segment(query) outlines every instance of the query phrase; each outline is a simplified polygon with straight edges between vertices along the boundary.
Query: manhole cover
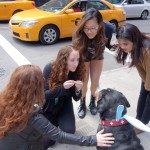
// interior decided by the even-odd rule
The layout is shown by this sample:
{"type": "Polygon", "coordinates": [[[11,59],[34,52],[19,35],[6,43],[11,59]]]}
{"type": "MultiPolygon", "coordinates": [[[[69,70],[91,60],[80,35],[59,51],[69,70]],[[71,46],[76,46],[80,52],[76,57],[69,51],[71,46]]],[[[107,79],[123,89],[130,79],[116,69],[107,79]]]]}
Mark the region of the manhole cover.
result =
{"type": "Polygon", "coordinates": [[[4,76],[6,72],[4,68],[0,68],[0,77],[4,76]]]}

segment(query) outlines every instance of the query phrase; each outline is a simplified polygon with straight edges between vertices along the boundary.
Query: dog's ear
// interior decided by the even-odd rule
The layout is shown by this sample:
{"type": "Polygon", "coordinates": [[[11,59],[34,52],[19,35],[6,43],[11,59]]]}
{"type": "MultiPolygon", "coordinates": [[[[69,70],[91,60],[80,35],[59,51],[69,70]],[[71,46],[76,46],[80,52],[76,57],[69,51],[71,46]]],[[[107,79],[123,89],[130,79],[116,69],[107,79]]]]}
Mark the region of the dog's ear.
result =
{"type": "Polygon", "coordinates": [[[130,104],[125,96],[121,93],[121,100],[123,100],[123,102],[124,102],[126,107],[130,107],[130,104]]]}

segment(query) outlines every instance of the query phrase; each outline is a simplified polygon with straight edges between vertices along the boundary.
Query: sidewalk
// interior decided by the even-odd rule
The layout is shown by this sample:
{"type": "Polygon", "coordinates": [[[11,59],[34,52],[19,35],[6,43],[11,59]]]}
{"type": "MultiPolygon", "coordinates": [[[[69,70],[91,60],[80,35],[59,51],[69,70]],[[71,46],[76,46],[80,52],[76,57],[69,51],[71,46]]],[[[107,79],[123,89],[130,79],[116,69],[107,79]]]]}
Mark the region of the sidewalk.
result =
{"type": "MultiPolygon", "coordinates": [[[[125,67],[124,68],[120,68],[112,71],[107,71],[102,73],[100,81],[100,89],[107,88],[112,88],[117,90],[123,93],[127,98],[130,103],[131,107],[129,108],[128,109],[128,115],[135,117],[136,111],[137,100],[138,98],[140,87],[140,83],[141,81],[135,68],[130,69],[125,67]]],[[[86,117],[83,119],[79,119],[77,115],[77,109],[79,105],[79,102],[74,102],[74,109],[76,117],[76,124],[77,130],[75,134],[80,135],[88,135],[95,134],[97,129],[99,118],[99,116],[98,115],[94,116],[92,116],[88,110],[86,117]]],[[[86,150],[96,150],[96,148],[94,147],[84,147],[76,146],[72,145],[60,144],[57,143],[53,148],[49,148],[48,150],[81,150],[79,149],[86,150]]],[[[147,148],[150,146],[149,141],[150,137],[150,133],[143,133],[137,136],[141,139],[141,144],[142,144],[145,150],[149,150],[150,148],[147,148]]],[[[88,106],[90,99],[90,93],[88,90],[87,101],[87,106],[88,106]]]]}

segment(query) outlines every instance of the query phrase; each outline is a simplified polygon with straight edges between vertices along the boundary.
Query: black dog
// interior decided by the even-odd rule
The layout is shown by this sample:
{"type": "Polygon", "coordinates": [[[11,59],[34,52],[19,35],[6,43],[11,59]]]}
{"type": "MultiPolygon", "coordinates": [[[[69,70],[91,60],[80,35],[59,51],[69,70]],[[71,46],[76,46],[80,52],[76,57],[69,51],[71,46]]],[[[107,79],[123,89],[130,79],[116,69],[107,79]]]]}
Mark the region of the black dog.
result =
{"type": "Polygon", "coordinates": [[[130,105],[126,98],[122,93],[112,89],[104,89],[99,92],[97,98],[98,98],[97,107],[100,117],[101,120],[97,131],[104,129],[105,134],[106,133],[113,133],[113,135],[115,138],[115,142],[111,147],[105,148],[98,148],[97,146],[97,150],[144,150],[144,149],[140,143],[140,140],[136,135],[134,131],[134,127],[130,124],[124,119],[121,119],[118,123],[116,120],[116,113],[118,105],[124,105],[124,108],[123,115],[127,113],[126,107],[130,107],[130,105]]]}

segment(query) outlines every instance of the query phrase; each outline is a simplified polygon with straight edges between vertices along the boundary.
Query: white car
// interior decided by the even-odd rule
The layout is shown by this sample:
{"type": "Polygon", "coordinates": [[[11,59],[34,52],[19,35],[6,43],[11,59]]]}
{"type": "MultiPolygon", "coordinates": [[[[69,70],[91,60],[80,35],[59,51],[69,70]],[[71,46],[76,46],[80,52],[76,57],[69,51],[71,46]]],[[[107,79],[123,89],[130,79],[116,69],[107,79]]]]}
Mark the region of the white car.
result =
{"type": "Polygon", "coordinates": [[[147,18],[150,13],[150,3],[148,1],[144,0],[106,0],[113,4],[117,7],[123,6],[122,7],[125,9],[126,13],[126,17],[129,18],[136,18],[136,17],[140,18],[144,20],[147,19],[147,18]]]}

